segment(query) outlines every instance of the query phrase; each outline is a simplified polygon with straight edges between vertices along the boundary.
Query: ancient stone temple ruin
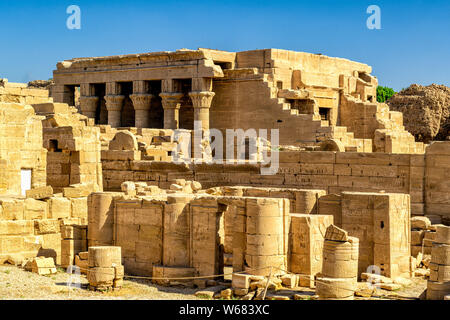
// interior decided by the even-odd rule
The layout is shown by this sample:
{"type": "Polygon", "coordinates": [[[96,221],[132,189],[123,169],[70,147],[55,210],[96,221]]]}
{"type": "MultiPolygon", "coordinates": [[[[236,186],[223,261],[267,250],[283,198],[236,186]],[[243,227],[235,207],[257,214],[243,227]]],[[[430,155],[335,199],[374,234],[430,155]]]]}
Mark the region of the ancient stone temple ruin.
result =
{"type": "Polygon", "coordinates": [[[368,65],[343,59],[305,53],[274,49],[234,52],[205,49],[193,50],[182,49],[175,52],[163,52],[95,58],[78,58],[58,63],[54,76],[55,85],[53,95],[55,101],[75,105],[75,98],[79,89],[79,107],[82,114],[94,119],[97,124],[108,124],[114,127],[160,128],[169,129],[194,129],[194,121],[201,121],[203,129],[214,128],[221,130],[259,128],[280,129],[280,145],[310,146],[331,139],[337,141],[333,144],[325,144],[324,148],[330,147],[344,151],[411,153],[423,153],[423,145],[415,142],[411,134],[404,130],[402,113],[390,111],[387,105],[376,103],[377,79],[371,75],[372,68],[368,65]]]}
{"type": "MultiPolygon", "coordinates": [[[[92,288],[120,287],[127,276],[147,277],[162,285],[193,285],[203,288],[212,280],[226,283],[234,289],[222,293],[222,297],[238,296],[244,299],[264,299],[268,290],[303,287],[315,290],[319,299],[350,299],[368,293],[359,289],[362,280],[375,279],[385,288],[395,288],[404,278],[429,277],[428,297],[441,299],[448,295],[448,226],[450,222],[450,142],[419,143],[404,129],[402,114],[376,102],[377,81],[368,65],[322,55],[273,49],[233,52],[205,49],[172,51],[96,58],[77,58],[58,63],[51,91],[0,81],[0,263],[21,264],[39,257],[52,258],[55,265],[65,267],[76,266],[87,276],[92,288]],[[236,157],[229,161],[225,152],[218,158],[212,133],[227,135],[228,130],[244,132],[224,142],[236,157]],[[269,131],[265,138],[249,136],[252,129],[269,131]],[[275,172],[267,173],[267,158],[276,163],[275,172]],[[199,132],[201,141],[189,142],[199,132]],[[272,139],[278,129],[278,141],[272,139]]],[[[49,261],[40,258],[32,263],[44,273],[54,269],[49,261]]]]}

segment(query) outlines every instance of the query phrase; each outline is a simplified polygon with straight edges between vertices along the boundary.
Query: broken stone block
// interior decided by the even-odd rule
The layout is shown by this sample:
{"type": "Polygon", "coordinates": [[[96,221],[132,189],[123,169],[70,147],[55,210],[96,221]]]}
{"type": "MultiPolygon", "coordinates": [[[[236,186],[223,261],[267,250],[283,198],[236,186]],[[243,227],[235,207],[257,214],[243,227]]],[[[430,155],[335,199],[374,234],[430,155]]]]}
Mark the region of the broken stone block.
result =
{"type": "Polygon", "coordinates": [[[37,257],[31,261],[31,271],[40,275],[47,275],[57,273],[53,258],[37,257]]]}
{"type": "Polygon", "coordinates": [[[126,181],[121,184],[121,191],[125,193],[127,195],[131,196],[135,196],[136,194],[136,187],[134,182],[130,181],[126,181]]]}
{"type": "Polygon", "coordinates": [[[348,241],[348,232],[332,224],[326,230],[325,236],[325,240],[340,241],[344,242],[348,241]]]}
{"type": "Polygon", "coordinates": [[[381,275],[368,273],[362,273],[361,275],[361,279],[373,284],[382,283],[393,283],[393,280],[387,277],[381,275]]]}
{"type": "Polygon", "coordinates": [[[357,278],[344,278],[346,279],[339,278],[335,278],[317,277],[316,284],[316,294],[322,299],[337,299],[353,297],[355,292],[357,288],[357,278]]]}
{"type": "Polygon", "coordinates": [[[232,293],[233,293],[232,289],[228,288],[229,289],[222,290],[220,293],[220,294],[222,298],[227,300],[231,299],[232,293]]]}
{"type": "Polygon", "coordinates": [[[392,283],[390,284],[382,283],[380,286],[380,288],[385,290],[392,291],[398,290],[401,289],[401,285],[392,283]]]}
{"type": "Polygon", "coordinates": [[[89,196],[91,193],[97,191],[94,189],[96,189],[94,185],[90,184],[87,184],[82,183],[78,184],[73,184],[68,187],[64,188],[63,189],[63,196],[66,198],[80,198],[89,196]]]}
{"type": "Polygon", "coordinates": [[[40,187],[27,190],[26,193],[26,197],[29,198],[37,199],[37,200],[50,198],[51,197],[53,196],[53,188],[50,186],[43,186],[45,187],[40,187]]]}
{"type": "Polygon", "coordinates": [[[250,285],[250,277],[252,276],[245,274],[233,274],[232,277],[232,287],[235,288],[239,288],[248,289],[250,285]]]}
{"type": "Polygon", "coordinates": [[[202,189],[202,186],[200,182],[195,181],[191,181],[191,185],[190,185],[193,191],[196,192],[202,189]]]}
{"type": "Polygon", "coordinates": [[[115,246],[94,246],[89,248],[89,257],[88,259],[90,268],[95,267],[104,267],[106,268],[115,266],[120,266],[122,263],[121,251],[121,247],[115,246]]]}
{"type": "Polygon", "coordinates": [[[396,284],[400,284],[398,285],[404,286],[406,287],[411,285],[412,283],[412,281],[406,278],[401,277],[397,277],[393,279],[393,283],[396,284]]]}
{"type": "Polygon", "coordinates": [[[416,269],[414,272],[414,276],[417,277],[429,277],[430,275],[430,270],[426,269],[416,269]]]}
{"type": "Polygon", "coordinates": [[[424,230],[428,230],[431,225],[431,221],[426,217],[422,216],[416,216],[411,218],[411,228],[414,229],[424,230]]]}
{"type": "Polygon", "coordinates": [[[80,259],[83,260],[88,260],[89,253],[87,252],[89,251],[85,251],[83,252],[79,252],[78,254],[80,259]]]}
{"type": "Polygon", "coordinates": [[[282,285],[288,288],[294,288],[298,286],[298,276],[294,274],[286,274],[281,277],[282,285]]]}
{"type": "Polygon", "coordinates": [[[87,274],[88,268],[89,270],[88,264],[88,260],[83,260],[78,256],[80,255],[76,255],[75,258],[75,265],[79,267],[81,274],[87,274]]]}
{"type": "Polygon", "coordinates": [[[248,294],[248,289],[246,288],[234,288],[233,292],[235,296],[244,296],[248,294]]]}
{"type": "Polygon", "coordinates": [[[183,191],[183,186],[176,184],[171,184],[169,188],[170,190],[177,191],[181,191],[179,192],[183,191]]]}
{"type": "Polygon", "coordinates": [[[138,150],[138,145],[136,137],[134,134],[127,130],[123,130],[125,131],[121,131],[117,132],[113,139],[110,141],[109,146],[109,150],[138,150]]]}

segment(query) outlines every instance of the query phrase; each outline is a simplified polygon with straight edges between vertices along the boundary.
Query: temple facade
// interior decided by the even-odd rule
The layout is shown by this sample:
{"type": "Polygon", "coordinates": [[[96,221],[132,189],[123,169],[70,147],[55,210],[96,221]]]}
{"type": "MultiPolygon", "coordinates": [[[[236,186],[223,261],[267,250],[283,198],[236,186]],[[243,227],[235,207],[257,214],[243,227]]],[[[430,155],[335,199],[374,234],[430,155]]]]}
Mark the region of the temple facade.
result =
{"type": "Polygon", "coordinates": [[[195,121],[201,121],[203,130],[214,128],[224,131],[228,129],[279,129],[280,145],[315,146],[330,139],[337,141],[334,150],[368,152],[376,151],[403,152],[423,152],[423,146],[416,145],[413,137],[404,130],[401,113],[390,111],[388,106],[376,102],[377,78],[371,75],[372,68],[368,65],[340,58],[333,58],[322,55],[275,49],[229,52],[207,49],[190,50],[182,49],[174,52],[162,52],[91,58],[77,58],[58,63],[54,75],[55,86],[52,91],[54,101],[78,106],[82,114],[94,119],[96,124],[108,124],[115,128],[124,127],[176,129],[193,129],[195,121]]]}

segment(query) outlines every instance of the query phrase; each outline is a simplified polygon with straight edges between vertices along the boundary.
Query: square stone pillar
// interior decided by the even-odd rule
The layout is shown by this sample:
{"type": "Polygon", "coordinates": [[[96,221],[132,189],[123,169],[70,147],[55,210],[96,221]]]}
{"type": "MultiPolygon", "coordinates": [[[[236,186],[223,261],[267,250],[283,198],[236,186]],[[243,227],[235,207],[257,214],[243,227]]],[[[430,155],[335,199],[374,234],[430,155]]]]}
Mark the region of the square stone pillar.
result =
{"type": "Polygon", "coordinates": [[[181,104],[181,99],[184,94],[177,92],[163,92],[159,95],[162,99],[162,104],[164,111],[164,129],[179,129],[179,111],[181,104]]]}
{"type": "Polygon", "coordinates": [[[209,108],[211,107],[211,103],[215,93],[210,91],[193,91],[189,93],[193,105],[194,111],[194,121],[201,121],[203,130],[209,130],[209,108]]]}

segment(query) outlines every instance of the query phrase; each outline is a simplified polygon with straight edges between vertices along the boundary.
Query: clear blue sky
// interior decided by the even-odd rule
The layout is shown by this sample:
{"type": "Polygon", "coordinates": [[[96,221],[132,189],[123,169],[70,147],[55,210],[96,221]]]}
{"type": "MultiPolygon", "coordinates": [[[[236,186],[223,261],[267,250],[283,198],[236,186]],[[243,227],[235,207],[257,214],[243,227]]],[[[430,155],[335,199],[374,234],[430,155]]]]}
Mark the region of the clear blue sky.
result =
{"type": "Polygon", "coordinates": [[[415,83],[427,85],[433,83],[450,85],[450,1],[335,1],[291,1],[283,0],[261,1],[148,1],[102,1],[86,0],[58,1],[30,1],[0,0],[1,37],[0,54],[0,77],[6,77],[15,82],[25,82],[36,79],[47,79],[52,77],[52,71],[58,61],[75,57],[98,56],[168,50],[183,48],[195,49],[202,47],[234,51],[268,48],[288,49],[346,58],[366,63],[373,67],[373,74],[379,78],[380,84],[392,87],[397,90],[415,83]],[[381,30],[370,30],[365,26],[368,15],[365,8],[376,3],[381,9],[381,30]],[[66,8],[73,4],[81,7],[81,30],[70,30],[66,28],[67,13],[66,8]]]}

